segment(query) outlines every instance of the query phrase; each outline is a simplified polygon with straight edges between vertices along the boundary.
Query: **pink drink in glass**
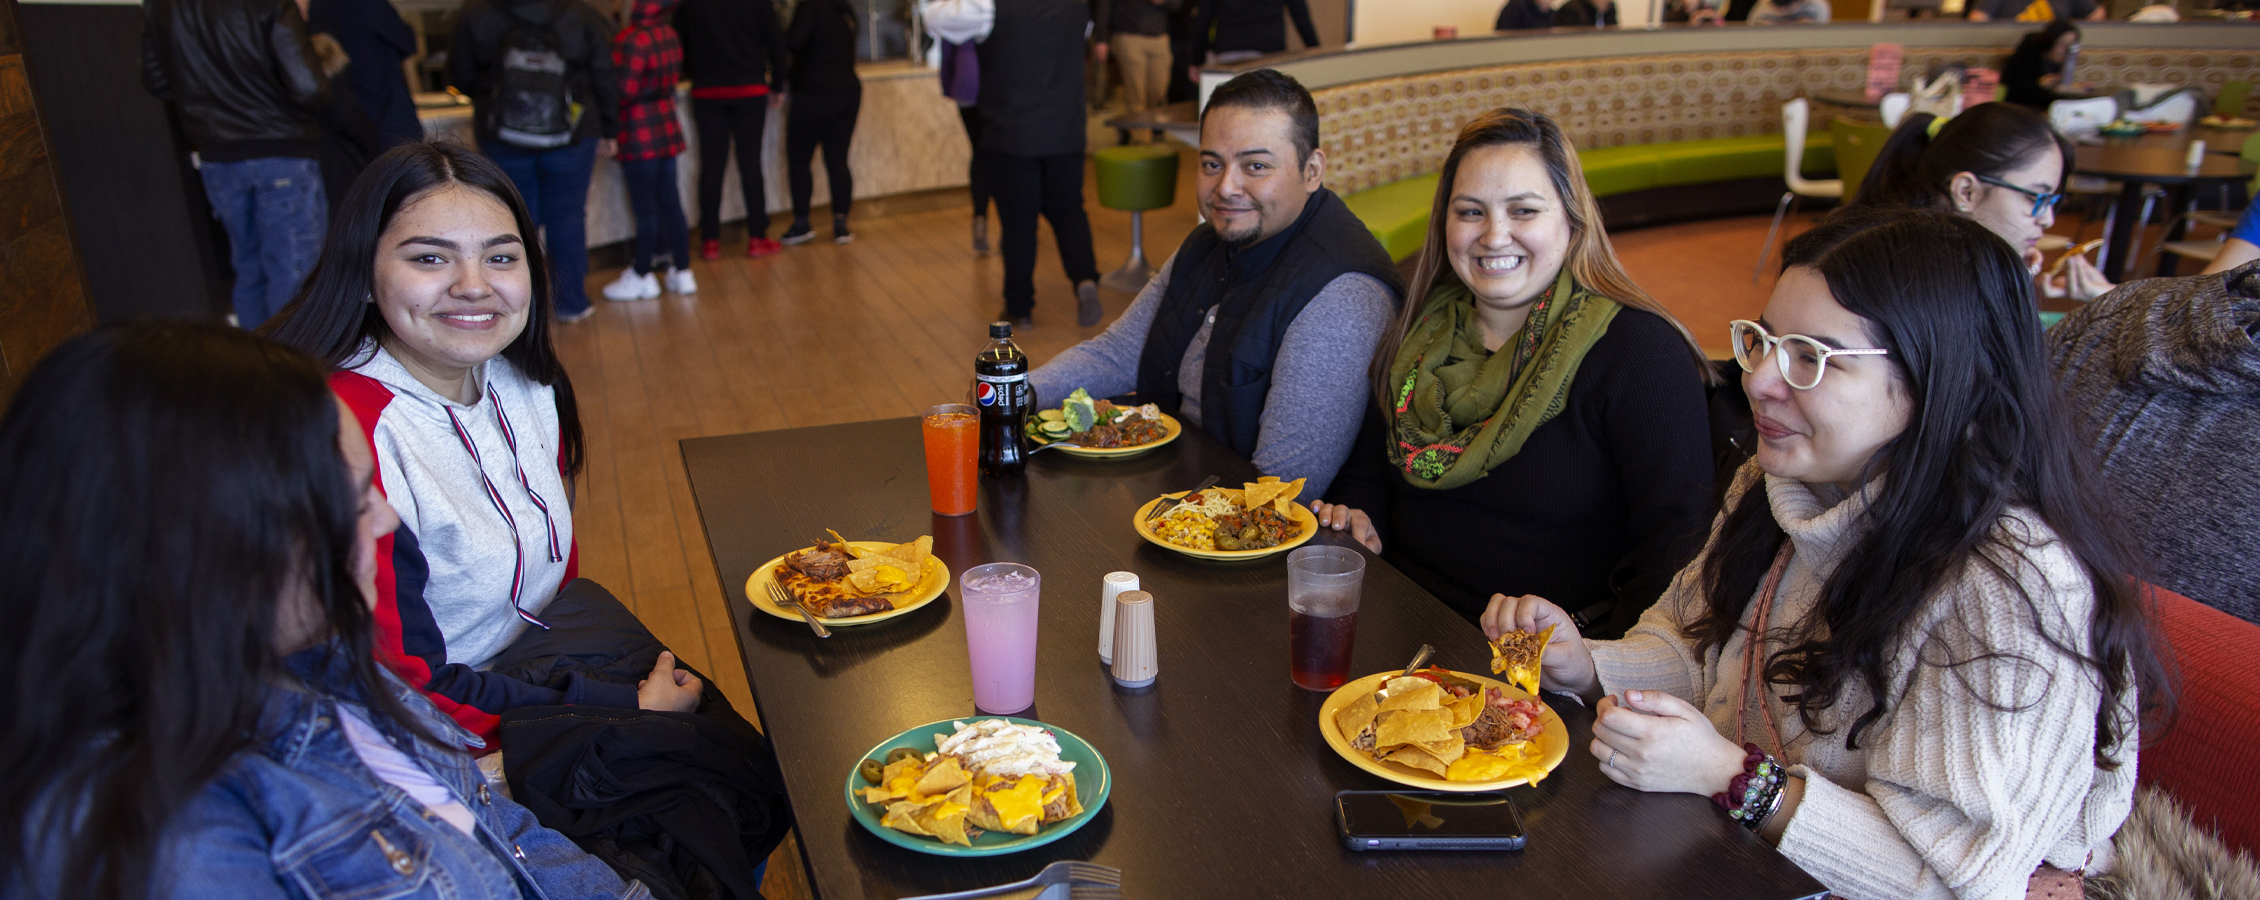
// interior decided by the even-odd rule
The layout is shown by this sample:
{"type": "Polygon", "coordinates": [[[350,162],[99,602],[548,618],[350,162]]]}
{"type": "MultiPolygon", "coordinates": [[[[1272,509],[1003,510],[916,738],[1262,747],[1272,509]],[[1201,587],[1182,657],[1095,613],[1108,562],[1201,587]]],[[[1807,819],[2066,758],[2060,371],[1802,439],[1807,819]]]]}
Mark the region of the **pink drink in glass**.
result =
{"type": "Polygon", "coordinates": [[[976,708],[990,714],[1018,713],[1033,705],[1040,587],[1040,576],[1033,568],[1015,563],[994,563],[967,568],[960,582],[976,708]]]}

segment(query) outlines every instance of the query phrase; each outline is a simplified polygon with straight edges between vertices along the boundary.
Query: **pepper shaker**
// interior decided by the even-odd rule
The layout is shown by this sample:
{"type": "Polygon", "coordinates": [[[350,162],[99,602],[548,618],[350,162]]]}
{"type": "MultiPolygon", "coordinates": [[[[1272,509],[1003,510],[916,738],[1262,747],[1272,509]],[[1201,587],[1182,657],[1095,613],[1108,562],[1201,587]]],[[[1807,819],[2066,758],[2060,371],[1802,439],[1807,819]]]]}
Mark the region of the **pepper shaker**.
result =
{"type": "Polygon", "coordinates": [[[1124,592],[1140,590],[1139,578],[1134,572],[1118,571],[1107,574],[1102,581],[1101,619],[1098,643],[1098,654],[1103,663],[1112,664],[1117,597],[1124,592]]]}
{"type": "Polygon", "coordinates": [[[1145,687],[1153,683],[1158,672],[1157,650],[1155,642],[1153,596],[1148,592],[1133,590],[1120,593],[1116,601],[1111,667],[1112,678],[1119,686],[1131,688],[1145,687]]]}

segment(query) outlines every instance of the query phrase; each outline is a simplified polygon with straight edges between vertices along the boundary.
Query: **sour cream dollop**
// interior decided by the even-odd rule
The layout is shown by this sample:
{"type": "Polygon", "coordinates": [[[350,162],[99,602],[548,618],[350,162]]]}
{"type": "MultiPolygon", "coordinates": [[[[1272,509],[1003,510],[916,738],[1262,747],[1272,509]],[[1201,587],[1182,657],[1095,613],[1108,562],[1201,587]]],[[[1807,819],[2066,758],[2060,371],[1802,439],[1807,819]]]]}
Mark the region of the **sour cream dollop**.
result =
{"type": "Polygon", "coordinates": [[[990,719],[968,724],[961,721],[952,723],[955,733],[947,736],[936,734],[937,754],[957,757],[964,768],[973,773],[1009,777],[1064,774],[1073,770],[1076,764],[1060,759],[1061,746],[1052,734],[1038,727],[1012,723],[1001,719],[990,719]]]}

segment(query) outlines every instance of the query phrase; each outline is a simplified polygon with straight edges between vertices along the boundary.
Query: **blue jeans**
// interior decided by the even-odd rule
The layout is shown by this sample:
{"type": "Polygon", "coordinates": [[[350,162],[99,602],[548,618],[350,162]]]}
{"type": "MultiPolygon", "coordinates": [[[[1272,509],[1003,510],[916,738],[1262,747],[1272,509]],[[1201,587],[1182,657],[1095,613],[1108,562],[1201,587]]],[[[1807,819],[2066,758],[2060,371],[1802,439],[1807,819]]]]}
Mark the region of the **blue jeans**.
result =
{"type": "Polygon", "coordinates": [[[688,227],[681,203],[676,157],[670,156],[657,159],[620,162],[635,221],[634,250],[634,269],[639,275],[652,272],[657,254],[666,254],[671,268],[688,269],[690,264],[688,227]]]}
{"type": "Polygon", "coordinates": [[[543,239],[554,277],[554,309],[559,316],[573,316],[591,308],[585,285],[589,267],[586,243],[586,205],[596,154],[596,140],[584,140],[566,147],[541,152],[482,142],[479,149],[497,163],[513,182],[527,206],[530,217],[543,231],[543,239]]]}
{"type": "Polygon", "coordinates": [[[255,329],[286,305],[314,266],[325,238],[328,204],[316,159],[291,157],[267,157],[234,162],[202,161],[199,171],[211,205],[230,241],[230,262],[235,274],[232,302],[240,328],[255,329]]]}

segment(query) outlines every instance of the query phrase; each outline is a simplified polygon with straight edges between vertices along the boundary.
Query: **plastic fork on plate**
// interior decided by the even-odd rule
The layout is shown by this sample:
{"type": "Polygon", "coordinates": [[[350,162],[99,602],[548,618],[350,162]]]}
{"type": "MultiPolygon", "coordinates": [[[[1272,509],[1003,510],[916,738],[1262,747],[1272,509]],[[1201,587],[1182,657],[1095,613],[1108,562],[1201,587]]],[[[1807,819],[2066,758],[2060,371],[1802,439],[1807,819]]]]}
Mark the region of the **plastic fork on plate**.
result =
{"type": "Polygon", "coordinates": [[[1049,864],[1035,876],[1019,882],[965,891],[908,898],[903,900],[971,900],[975,898],[991,898],[1035,888],[1041,891],[1034,896],[1043,900],[1120,900],[1121,870],[1097,864],[1072,860],[1063,860],[1049,864]]]}

